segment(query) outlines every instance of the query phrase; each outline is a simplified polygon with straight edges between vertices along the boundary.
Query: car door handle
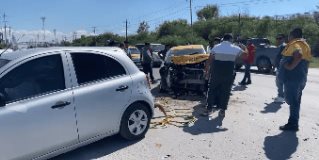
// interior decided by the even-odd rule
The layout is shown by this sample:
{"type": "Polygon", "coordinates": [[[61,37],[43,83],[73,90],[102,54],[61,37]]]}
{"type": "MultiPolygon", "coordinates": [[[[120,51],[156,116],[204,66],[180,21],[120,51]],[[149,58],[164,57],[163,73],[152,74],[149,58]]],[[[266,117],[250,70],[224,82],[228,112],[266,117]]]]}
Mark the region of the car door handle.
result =
{"type": "Polygon", "coordinates": [[[123,86],[119,86],[116,90],[117,91],[123,91],[129,88],[129,87],[125,85],[126,86],[121,85],[123,86]]]}
{"type": "Polygon", "coordinates": [[[50,108],[55,109],[61,109],[65,107],[66,106],[71,104],[71,102],[65,101],[57,101],[59,102],[55,102],[57,103],[50,108]]]}

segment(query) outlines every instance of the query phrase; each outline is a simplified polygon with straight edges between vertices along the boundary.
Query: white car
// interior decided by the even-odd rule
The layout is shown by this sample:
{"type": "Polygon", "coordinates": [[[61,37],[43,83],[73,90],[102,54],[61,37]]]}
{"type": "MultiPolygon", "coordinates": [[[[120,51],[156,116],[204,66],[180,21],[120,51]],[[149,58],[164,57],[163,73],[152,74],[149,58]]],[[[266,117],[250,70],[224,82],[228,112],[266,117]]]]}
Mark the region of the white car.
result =
{"type": "Polygon", "coordinates": [[[18,52],[4,53],[0,56],[0,160],[21,159],[47,159],[101,139],[118,133],[125,138],[130,140],[143,138],[147,131],[153,114],[154,98],[150,92],[149,84],[144,73],[140,71],[121,49],[115,48],[96,48],[85,47],[81,48],[59,48],[33,49],[18,52]]]}

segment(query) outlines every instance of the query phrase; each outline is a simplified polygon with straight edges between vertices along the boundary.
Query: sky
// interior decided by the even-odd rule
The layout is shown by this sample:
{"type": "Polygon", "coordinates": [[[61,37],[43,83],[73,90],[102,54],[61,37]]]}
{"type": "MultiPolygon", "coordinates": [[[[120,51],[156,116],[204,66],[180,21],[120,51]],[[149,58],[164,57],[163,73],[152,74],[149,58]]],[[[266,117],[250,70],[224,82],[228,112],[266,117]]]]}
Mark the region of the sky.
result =
{"type": "MultiPolygon", "coordinates": [[[[125,21],[128,20],[128,34],[135,34],[140,22],[145,21],[150,25],[150,30],[154,30],[162,23],[167,20],[184,19],[190,21],[190,0],[0,0],[0,31],[3,30],[4,23],[3,14],[6,13],[6,24],[11,27],[11,31],[16,37],[22,41],[40,40],[44,40],[44,32],[46,41],[52,41],[54,38],[53,30],[56,29],[56,39],[61,40],[63,36],[70,40],[75,36],[78,38],[82,35],[94,35],[94,27],[95,29],[95,34],[100,34],[106,32],[112,32],[121,35],[125,35],[125,21]],[[45,17],[44,25],[45,33],[42,29],[42,22],[41,17],[45,17]]],[[[220,14],[224,16],[242,13],[248,14],[252,16],[263,16],[286,15],[297,13],[301,13],[319,11],[315,6],[319,6],[319,0],[192,0],[193,21],[197,21],[196,12],[209,4],[213,4],[219,6],[220,14]]]]}

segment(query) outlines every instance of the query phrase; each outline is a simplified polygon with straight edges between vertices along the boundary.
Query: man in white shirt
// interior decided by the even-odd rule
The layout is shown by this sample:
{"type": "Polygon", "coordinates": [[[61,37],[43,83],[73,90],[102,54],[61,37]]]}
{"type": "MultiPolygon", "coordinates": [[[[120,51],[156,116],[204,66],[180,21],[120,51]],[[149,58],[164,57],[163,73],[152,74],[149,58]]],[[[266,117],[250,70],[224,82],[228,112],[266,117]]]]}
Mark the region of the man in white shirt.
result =
{"type": "Polygon", "coordinates": [[[221,109],[219,113],[220,116],[225,116],[225,111],[227,107],[233,82],[234,68],[235,61],[238,56],[245,51],[239,47],[232,44],[232,34],[226,34],[223,38],[223,42],[217,45],[215,45],[211,52],[208,62],[210,70],[209,69],[210,81],[207,99],[207,112],[204,113],[204,115],[210,115],[214,108],[221,109]],[[216,105],[216,107],[212,106],[216,105]]]}

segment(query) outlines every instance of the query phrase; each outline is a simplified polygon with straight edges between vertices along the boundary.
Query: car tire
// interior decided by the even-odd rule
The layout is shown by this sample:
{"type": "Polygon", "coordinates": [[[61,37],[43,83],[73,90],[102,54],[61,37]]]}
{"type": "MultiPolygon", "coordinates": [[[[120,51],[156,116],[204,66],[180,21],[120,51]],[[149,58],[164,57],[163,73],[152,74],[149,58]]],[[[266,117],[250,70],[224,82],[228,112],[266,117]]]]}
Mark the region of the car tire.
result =
{"type": "Polygon", "coordinates": [[[258,71],[262,72],[263,73],[269,73],[271,71],[272,67],[272,65],[269,59],[270,58],[262,57],[258,59],[257,64],[258,71]]]}
{"type": "Polygon", "coordinates": [[[143,104],[141,103],[135,103],[128,107],[127,109],[124,113],[121,122],[120,131],[120,135],[124,138],[128,140],[134,140],[144,138],[145,135],[149,128],[151,118],[151,114],[149,108],[143,104]]]}

